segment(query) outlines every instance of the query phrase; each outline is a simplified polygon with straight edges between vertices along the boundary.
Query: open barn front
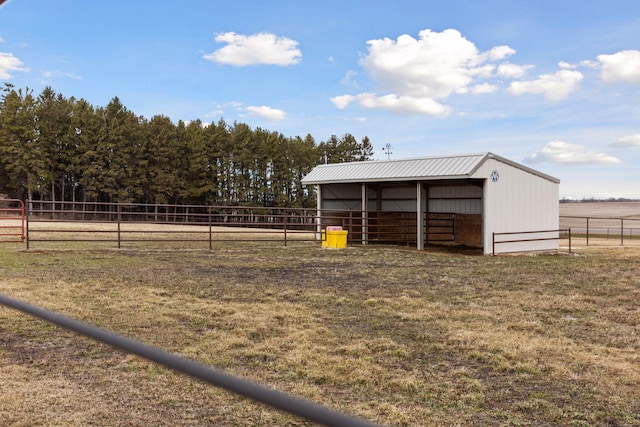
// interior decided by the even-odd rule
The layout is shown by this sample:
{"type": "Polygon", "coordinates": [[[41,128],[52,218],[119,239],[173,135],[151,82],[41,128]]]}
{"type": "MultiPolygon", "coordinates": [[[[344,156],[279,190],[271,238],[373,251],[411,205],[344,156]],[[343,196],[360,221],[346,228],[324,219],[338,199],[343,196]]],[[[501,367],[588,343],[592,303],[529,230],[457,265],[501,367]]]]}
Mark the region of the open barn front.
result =
{"type": "Polygon", "coordinates": [[[482,236],[483,180],[466,180],[462,182],[432,183],[417,183],[333,184],[323,185],[321,191],[323,226],[344,226],[349,232],[349,242],[363,244],[378,243],[417,246],[421,243],[428,245],[462,246],[478,248],[482,248],[483,242],[482,236]]]}

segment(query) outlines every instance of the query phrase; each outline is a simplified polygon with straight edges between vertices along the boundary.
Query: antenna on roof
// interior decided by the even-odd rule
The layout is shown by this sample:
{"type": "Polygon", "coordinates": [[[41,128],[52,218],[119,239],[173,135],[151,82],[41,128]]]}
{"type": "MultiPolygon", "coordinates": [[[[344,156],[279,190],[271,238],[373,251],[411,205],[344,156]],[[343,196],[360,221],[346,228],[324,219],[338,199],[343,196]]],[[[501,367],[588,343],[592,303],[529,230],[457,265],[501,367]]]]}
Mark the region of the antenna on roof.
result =
{"type": "Polygon", "coordinates": [[[393,154],[391,150],[391,148],[392,148],[390,143],[387,143],[385,147],[381,149],[385,152],[387,156],[387,159],[390,160],[390,155],[393,154]]]}

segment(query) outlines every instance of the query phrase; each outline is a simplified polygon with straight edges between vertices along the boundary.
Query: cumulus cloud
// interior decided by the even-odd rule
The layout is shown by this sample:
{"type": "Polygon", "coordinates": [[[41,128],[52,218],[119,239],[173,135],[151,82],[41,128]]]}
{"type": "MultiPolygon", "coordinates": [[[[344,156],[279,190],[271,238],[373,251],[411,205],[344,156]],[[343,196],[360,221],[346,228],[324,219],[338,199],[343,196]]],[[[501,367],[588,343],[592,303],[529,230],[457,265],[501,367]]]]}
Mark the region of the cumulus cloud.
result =
{"type": "Polygon", "coordinates": [[[498,88],[497,86],[492,84],[487,83],[483,83],[473,86],[471,89],[471,93],[476,94],[482,94],[491,93],[495,92],[498,88]]]}
{"type": "Polygon", "coordinates": [[[622,83],[640,84],[640,51],[636,50],[624,50],[611,55],[599,55],[597,58],[601,65],[601,77],[604,82],[611,83],[624,82],[622,83]]]}
{"type": "Polygon", "coordinates": [[[237,66],[242,66],[262,64],[285,66],[300,63],[302,55],[297,42],[286,37],[279,37],[273,34],[264,32],[251,35],[241,35],[234,32],[227,32],[216,36],[215,41],[219,43],[227,43],[224,47],[204,56],[205,59],[219,63],[237,66]]]}
{"type": "Polygon", "coordinates": [[[497,69],[497,75],[501,77],[513,79],[520,78],[524,77],[529,69],[533,68],[533,65],[519,65],[508,62],[499,65],[497,69]]]}
{"type": "Polygon", "coordinates": [[[396,94],[426,97],[435,99],[444,98],[454,93],[466,93],[475,75],[486,75],[490,68],[481,67],[487,59],[496,56],[507,55],[504,49],[500,55],[488,53],[482,55],[473,43],[464,38],[457,30],[450,29],[439,33],[428,30],[421,31],[417,40],[408,35],[400,35],[396,41],[387,38],[368,41],[369,49],[368,55],[362,59],[362,64],[383,87],[396,94]]]}
{"type": "Polygon", "coordinates": [[[504,45],[502,46],[498,46],[493,48],[489,51],[482,55],[487,57],[491,60],[501,60],[507,57],[516,53],[516,51],[508,46],[504,45]]]}
{"type": "Polygon", "coordinates": [[[8,79],[12,77],[9,71],[28,71],[28,69],[24,67],[22,62],[11,53],[6,53],[0,52],[0,79],[8,79]]]}
{"type": "Polygon", "coordinates": [[[593,68],[593,69],[598,68],[599,64],[594,61],[588,60],[583,60],[576,64],[567,63],[566,61],[560,61],[558,64],[559,67],[565,69],[575,69],[580,67],[593,68]]]}
{"type": "Polygon", "coordinates": [[[286,114],[284,111],[266,106],[248,106],[246,109],[250,114],[256,116],[271,120],[281,120],[285,118],[286,114]]]}
{"type": "Polygon", "coordinates": [[[356,100],[362,107],[370,109],[383,109],[402,114],[406,114],[417,113],[437,116],[442,115],[446,115],[451,112],[451,108],[440,103],[430,98],[402,97],[394,94],[380,95],[373,93],[362,93],[355,96],[349,95],[336,96],[330,99],[336,108],[343,109],[356,100]]]}
{"type": "Polygon", "coordinates": [[[535,80],[512,82],[507,90],[513,95],[534,94],[542,94],[547,99],[551,101],[558,101],[567,97],[569,93],[575,90],[583,77],[581,72],[573,70],[563,69],[553,74],[544,74],[539,76],[535,80]]]}
{"type": "Polygon", "coordinates": [[[457,30],[449,29],[439,33],[427,29],[420,32],[418,39],[406,34],[400,36],[395,40],[387,38],[368,41],[368,53],[362,57],[360,63],[368,72],[384,95],[365,93],[357,95],[345,95],[334,97],[332,101],[337,108],[345,108],[349,103],[356,101],[365,108],[381,108],[403,113],[415,113],[433,115],[448,114],[452,109],[439,101],[452,95],[468,93],[477,94],[492,92],[496,88],[479,80],[494,76],[496,67],[492,62],[502,60],[516,52],[508,46],[497,46],[485,52],[480,52],[473,43],[465,38],[457,30]]]}
{"type": "Polygon", "coordinates": [[[341,96],[337,96],[330,98],[331,102],[333,103],[335,107],[339,109],[343,109],[347,107],[350,103],[357,99],[355,98],[357,97],[350,95],[339,95],[341,96]]]}
{"type": "Polygon", "coordinates": [[[606,154],[588,150],[584,147],[577,144],[573,144],[561,141],[552,141],[547,144],[538,152],[533,153],[524,160],[529,163],[540,163],[545,162],[563,164],[618,164],[622,161],[615,157],[606,154]]]}
{"type": "Polygon", "coordinates": [[[634,134],[619,138],[617,142],[611,143],[610,146],[617,148],[625,148],[640,147],[640,133],[634,134]]]}

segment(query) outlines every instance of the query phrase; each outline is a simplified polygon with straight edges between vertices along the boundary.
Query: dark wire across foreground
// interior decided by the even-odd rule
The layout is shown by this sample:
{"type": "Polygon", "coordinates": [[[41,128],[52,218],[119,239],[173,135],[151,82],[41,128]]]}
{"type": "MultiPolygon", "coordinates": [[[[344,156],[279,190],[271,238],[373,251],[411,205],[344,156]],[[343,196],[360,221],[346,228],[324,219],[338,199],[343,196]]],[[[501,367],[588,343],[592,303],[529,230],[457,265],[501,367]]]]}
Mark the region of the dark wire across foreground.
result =
{"type": "Polygon", "coordinates": [[[0,304],[7,306],[42,319],[130,353],[147,359],[210,384],[244,396],[286,412],[326,426],[365,427],[373,427],[375,424],[343,414],[305,400],[282,393],[218,370],[211,367],[119,335],[80,321],[0,294],[0,304]]]}

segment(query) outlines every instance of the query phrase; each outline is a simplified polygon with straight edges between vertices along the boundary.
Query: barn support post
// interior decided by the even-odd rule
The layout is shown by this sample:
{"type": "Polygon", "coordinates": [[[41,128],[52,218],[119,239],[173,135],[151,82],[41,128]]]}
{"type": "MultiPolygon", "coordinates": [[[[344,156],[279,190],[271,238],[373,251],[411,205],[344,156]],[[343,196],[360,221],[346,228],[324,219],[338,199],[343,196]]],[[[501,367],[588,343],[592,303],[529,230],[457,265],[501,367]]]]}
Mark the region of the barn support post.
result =
{"type": "Polygon", "coordinates": [[[361,195],[362,217],[362,245],[367,244],[368,240],[368,217],[367,188],[367,184],[361,184],[361,195]]]}
{"type": "Polygon", "coordinates": [[[322,187],[319,183],[316,187],[317,191],[316,212],[316,219],[315,217],[316,225],[316,240],[322,240],[322,222],[321,218],[322,214],[322,197],[323,199],[322,191],[322,187]]]}
{"type": "Polygon", "coordinates": [[[423,194],[423,187],[422,183],[418,182],[416,188],[416,246],[418,250],[423,250],[425,245],[424,238],[424,221],[423,194]]]}

